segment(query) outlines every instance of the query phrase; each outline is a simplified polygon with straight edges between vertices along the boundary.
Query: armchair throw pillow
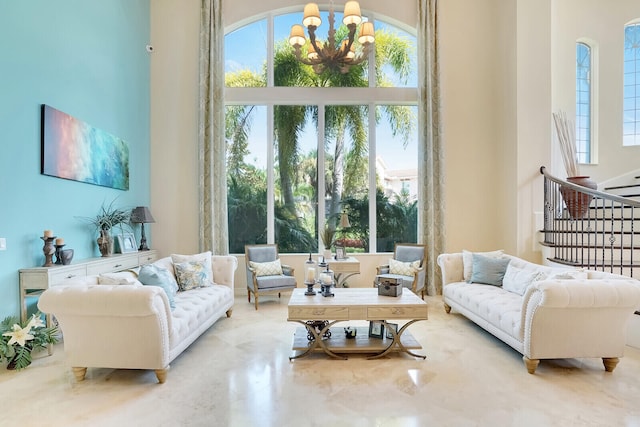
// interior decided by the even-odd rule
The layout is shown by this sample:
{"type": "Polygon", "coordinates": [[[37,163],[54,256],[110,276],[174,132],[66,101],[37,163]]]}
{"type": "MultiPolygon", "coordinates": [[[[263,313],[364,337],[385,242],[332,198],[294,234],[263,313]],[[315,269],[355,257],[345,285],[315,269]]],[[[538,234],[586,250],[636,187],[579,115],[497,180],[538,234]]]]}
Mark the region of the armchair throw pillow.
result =
{"type": "Polygon", "coordinates": [[[415,272],[419,269],[420,265],[420,259],[412,262],[404,262],[389,258],[389,274],[396,274],[406,276],[413,276],[415,272]]]}
{"type": "Polygon", "coordinates": [[[278,258],[277,260],[270,262],[259,262],[249,261],[249,266],[256,270],[256,276],[263,276],[282,275],[283,273],[281,262],[278,258]]]}

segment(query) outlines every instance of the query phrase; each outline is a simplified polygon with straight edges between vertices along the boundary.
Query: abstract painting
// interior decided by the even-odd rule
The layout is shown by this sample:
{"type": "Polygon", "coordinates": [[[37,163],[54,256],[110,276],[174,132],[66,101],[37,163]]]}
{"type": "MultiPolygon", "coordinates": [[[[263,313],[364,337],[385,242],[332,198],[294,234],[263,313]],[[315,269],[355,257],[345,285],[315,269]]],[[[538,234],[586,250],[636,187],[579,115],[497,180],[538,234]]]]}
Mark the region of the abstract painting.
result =
{"type": "Polygon", "coordinates": [[[52,107],[42,104],[42,151],[41,174],[124,190],[129,190],[129,151],[127,143],[119,138],[94,127],[52,107]]]}

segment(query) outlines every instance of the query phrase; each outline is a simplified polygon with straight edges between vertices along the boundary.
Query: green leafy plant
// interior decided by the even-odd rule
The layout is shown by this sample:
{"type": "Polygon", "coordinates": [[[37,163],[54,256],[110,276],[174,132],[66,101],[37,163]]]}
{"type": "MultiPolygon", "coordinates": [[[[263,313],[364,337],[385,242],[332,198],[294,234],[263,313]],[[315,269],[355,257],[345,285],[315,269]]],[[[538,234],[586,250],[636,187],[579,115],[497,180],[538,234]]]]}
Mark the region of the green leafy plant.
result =
{"type": "Polygon", "coordinates": [[[109,230],[116,226],[129,223],[131,210],[116,209],[113,205],[115,201],[114,199],[108,206],[102,205],[99,212],[92,221],[93,225],[95,225],[98,230],[109,230]]]}
{"type": "Polygon", "coordinates": [[[335,229],[330,227],[327,223],[322,231],[320,236],[324,245],[325,249],[330,249],[334,242],[334,239],[336,231],[335,229]]]}
{"type": "Polygon", "coordinates": [[[53,344],[57,342],[58,327],[47,328],[41,318],[41,312],[33,314],[27,322],[20,322],[18,318],[14,316],[10,316],[4,319],[0,324],[0,360],[5,359],[8,363],[7,368],[19,370],[23,369],[30,365],[32,361],[32,351],[41,348],[46,348],[48,344],[53,344]]]}

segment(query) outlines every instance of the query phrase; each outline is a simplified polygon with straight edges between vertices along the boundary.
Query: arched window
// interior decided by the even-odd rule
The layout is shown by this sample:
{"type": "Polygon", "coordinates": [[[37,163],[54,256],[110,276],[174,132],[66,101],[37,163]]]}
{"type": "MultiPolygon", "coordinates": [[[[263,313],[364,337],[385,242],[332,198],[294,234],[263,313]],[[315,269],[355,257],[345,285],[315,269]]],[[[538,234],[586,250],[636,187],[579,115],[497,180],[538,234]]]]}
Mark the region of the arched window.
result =
{"type": "MultiPolygon", "coordinates": [[[[395,242],[417,242],[417,171],[418,167],[417,132],[417,70],[416,39],[412,29],[403,29],[370,16],[362,17],[375,24],[376,42],[367,62],[352,67],[347,74],[334,73],[316,74],[309,66],[300,64],[287,40],[291,26],[302,22],[302,12],[271,15],[230,31],[225,37],[226,88],[225,92],[230,253],[242,253],[245,244],[276,242],[283,253],[319,252],[325,239],[345,244],[347,252],[391,252],[395,242]],[[341,229],[340,218],[345,212],[351,227],[341,229]]],[[[323,22],[317,29],[317,37],[325,43],[328,28],[326,11],[321,11],[323,22]]],[[[342,23],[342,13],[336,13],[336,27],[342,23]]],[[[336,39],[345,34],[337,27],[336,39]]]]}
{"type": "Polygon", "coordinates": [[[624,66],[623,101],[623,145],[627,146],[640,145],[640,22],[636,22],[625,26],[624,49],[624,66]]]}
{"type": "Polygon", "coordinates": [[[579,163],[591,163],[592,131],[592,86],[591,82],[592,64],[592,53],[591,48],[587,43],[579,42],[576,45],[576,146],[579,163]]]}

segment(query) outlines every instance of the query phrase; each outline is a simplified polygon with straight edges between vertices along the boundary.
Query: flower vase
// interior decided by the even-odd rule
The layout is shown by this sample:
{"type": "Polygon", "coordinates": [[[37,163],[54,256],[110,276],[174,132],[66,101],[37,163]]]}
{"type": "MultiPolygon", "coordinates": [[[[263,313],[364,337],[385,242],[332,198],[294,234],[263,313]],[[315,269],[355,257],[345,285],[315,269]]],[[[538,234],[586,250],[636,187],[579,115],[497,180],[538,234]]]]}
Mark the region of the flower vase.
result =
{"type": "MultiPolygon", "coordinates": [[[[588,211],[593,196],[589,194],[574,190],[561,185],[559,190],[565,203],[571,219],[582,219],[588,211]]],[[[577,176],[573,177],[567,177],[568,182],[588,188],[593,189],[597,189],[597,184],[587,176],[577,176]]]]}
{"type": "Polygon", "coordinates": [[[109,230],[100,230],[100,237],[96,240],[102,257],[108,257],[112,255],[113,251],[114,242],[113,238],[110,234],[109,230]]]}

